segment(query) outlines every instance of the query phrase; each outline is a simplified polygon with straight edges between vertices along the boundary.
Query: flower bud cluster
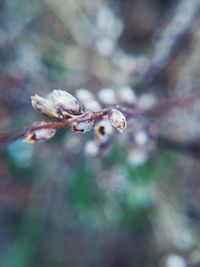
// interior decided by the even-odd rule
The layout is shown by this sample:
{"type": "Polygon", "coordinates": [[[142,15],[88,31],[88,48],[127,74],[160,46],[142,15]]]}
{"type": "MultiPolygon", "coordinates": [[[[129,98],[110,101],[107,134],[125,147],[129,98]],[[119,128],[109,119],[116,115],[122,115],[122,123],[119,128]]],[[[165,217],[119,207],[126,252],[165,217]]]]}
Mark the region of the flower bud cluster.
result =
{"type": "MultiPolygon", "coordinates": [[[[83,88],[76,90],[76,98],[64,90],[54,90],[45,97],[37,95],[31,97],[32,104],[33,108],[39,111],[46,116],[57,120],[59,122],[44,122],[46,121],[37,122],[26,132],[25,141],[29,143],[33,143],[37,141],[44,141],[53,137],[56,133],[56,129],[65,126],[69,126],[74,133],[86,133],[94,129],[95,138],[87,142],[84,149],[86,154],[94,157],[106,152],[110,146],[112,139],[117,132],[117,131],[121,133],[127,128],[127,123],[125,115],[120,110],[124,110],[127,115],[131,117],[131,108],[135,108],[143,111],[150,108],[157,103],[154,96],[150,94],[144,94],[137,98],[136,95],[130,86],[125,86],[115,90],[112,88],[102,88],[98,93],[96,98],[91,92],[83,88]],[[106,105],[111,107],[101,109],[106,105]],[[116,103],[122,103],[122,107],[121,107],[116,103]]],[[[130,164],[136,166],[144,164],[149,159],[149,155],[153,153],[155,146],[148,134],[148,125],[144,124],[143,120],[138,118],[133,117],[129,125],[128,135],[123,136],[122,141],[125,142],[130,139],[134,142],[129,147],[127,153],[127,159],[130,164]]]]}
{"type": "MultiPolygon", "coordinates": [[[[93,145],[87,146],[87,151],[88,149],[89,153],[92,146],[94,152],[94,145],[95,143],[99,146],[106,144],[114,134],[114,128],[120,132],[122,132],[127,127],[126,120],[125,116],[118,110],[114,108],[108,109],[104,117],[100,118],[95,118],[83,119],[87,114],[94,114],[101,110],[101,106],[91,93],[85,89],[79,89],[76,94],[77,98],[73,96],[65,91],[61,90],[53,90],[53,92],[44,97],[36,95],[31,97],[32,104],[33,108],[39,111],[43,114],[51,118],[57,119],[60,121],[66,121],[73,118],[72,122],[68,124],[72,131],[76,133],[85,133],[90,131],[94,129],[96,137],[93,145]],[[80,120],[81,117],[83,120],[80,120]]],[[[49,129],[45,127],[41,129],[29,130],[26,135],[25,138],[28,143],[33,143],[36,141],[42,141],[47,140],[54,136],[57,131],[54,129],[49,129]]],[[[31,126],[36,127],[40,126],[45,126],[46,122],[38,122],[31,126]]]]}
{"type": "MultiPolygon", "coordinates": [[[[65,91],[61,90],[53,90],[53,92],[49,94],[44,98],[37,95],[31,97],[32,102],[32,106],[37,110],[49,117],[61,120],[65,120],[70,118],[74,118],[84,114],[83,108],[80,102],[73,96],[65,91]]],[[[85,133],[89,131],[93,128],[94,124],[94,120],[89,120],[91,121],[76,122],[71,125],[71,129],[75,132],[80,132],[85,133]]]]}

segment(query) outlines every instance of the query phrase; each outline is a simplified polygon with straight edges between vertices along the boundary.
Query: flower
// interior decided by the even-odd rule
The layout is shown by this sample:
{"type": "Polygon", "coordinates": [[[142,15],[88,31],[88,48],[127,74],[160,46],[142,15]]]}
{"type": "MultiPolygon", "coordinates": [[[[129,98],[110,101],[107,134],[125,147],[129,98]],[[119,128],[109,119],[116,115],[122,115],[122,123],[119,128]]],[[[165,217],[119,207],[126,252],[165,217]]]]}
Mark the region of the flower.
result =
{"type": "Polygon", "coordinates": [[[65,91],[61,90],[53,90],[53,92],[49,94],[46,98],[41,97],[36,94],[36,95],[31,97],[32,105],[34,108],[42,113],[47,116],[53,118],[65,119],[79,115],[83,114],[82,107],[80,104],[77,99],[70,94],[65,91]]]}
{"type": "Polygon", "coordinates": [[[122,132],[126,129],[127,125],[125,116],[118,110],[114,108],[113,108],[109,111],[108,116],[108,118],[110,122],[110,124],[120,132],[122,132]]]}
{"type": "MultiPolygon", "coordinates": [[[[25,137],[25,142],[29,143],[33,143],[37,141],[45,141],[51,138],[55,135],[56,131],[55,129],[47,128],[41,128],[43,129],[29,130],[27,133],[25,137]]],[[[42,121],[38,122],[35,122],[32,126],[32,127],[43,126],[44,126],[49,123],[48,122],[42,121]]]]}

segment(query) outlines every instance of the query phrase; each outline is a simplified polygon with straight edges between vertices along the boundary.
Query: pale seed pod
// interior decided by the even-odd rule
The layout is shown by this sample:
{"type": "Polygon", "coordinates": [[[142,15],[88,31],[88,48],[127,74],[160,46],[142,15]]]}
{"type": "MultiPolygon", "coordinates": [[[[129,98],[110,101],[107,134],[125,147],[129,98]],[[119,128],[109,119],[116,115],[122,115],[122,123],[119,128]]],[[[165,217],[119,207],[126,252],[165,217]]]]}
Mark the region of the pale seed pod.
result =
{"type": "Polygon", "coordinates": [[[110,124],[120,132],[122,132],[126,129],[127,125],[125,116],[118,110],[114,108],[113,108],[109,111],[108,116],[108,118],[110,122],[110,124]]]}
{"type": "Polygon", "coordinates": [[[81,104],[78,101],[75,97],[65,91],[61,90],[53,90],[53,92],[48,95],[48,99],[51,101],[52,101],[53,106],[55,107],[57,112],[60,116],[62,118],[66,118],[73,117],[79,115],[81,115],[83,112],[81,104]]]}
{"type": "MultiPolygon", "coordinates": [[[[33,143],[39,141],[45,141],[51,138],[55,135],[56,131],[55,129],[47,128],[43,128],[45,129],[32,130],[28,131],[25,137],[25,142],[29,143],[33,143]]],[[[36,122],[31,126],[44,126],[48,123],[44,121],[39,121],[41,122],[36,122]]]]}

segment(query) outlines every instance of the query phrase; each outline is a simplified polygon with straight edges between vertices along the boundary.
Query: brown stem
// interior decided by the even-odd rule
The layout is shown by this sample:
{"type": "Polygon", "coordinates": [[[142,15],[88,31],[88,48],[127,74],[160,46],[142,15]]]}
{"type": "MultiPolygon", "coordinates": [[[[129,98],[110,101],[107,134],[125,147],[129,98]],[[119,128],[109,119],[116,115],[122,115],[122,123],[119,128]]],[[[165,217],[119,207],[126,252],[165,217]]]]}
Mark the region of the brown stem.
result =
{"type": "Polygon", "coordinates": [[[44,125],[35,126],[33,125],[26,129],[26,130],[16,133],[1,134],[0,137],[0,143],[10,142],[23,137],[28,133],[26,132],[30,132],[42,129],[60,129],[58,128],[69,126],[73,124],[73,123],[77,123],[86,121],[91,120],[97,120],[104,116],[108,114],[109,110],[110,109],[106,109],[98,112],[87,112],[80,116],[71,118],[64,121],[54,122],[48,122],[44,125]]]}

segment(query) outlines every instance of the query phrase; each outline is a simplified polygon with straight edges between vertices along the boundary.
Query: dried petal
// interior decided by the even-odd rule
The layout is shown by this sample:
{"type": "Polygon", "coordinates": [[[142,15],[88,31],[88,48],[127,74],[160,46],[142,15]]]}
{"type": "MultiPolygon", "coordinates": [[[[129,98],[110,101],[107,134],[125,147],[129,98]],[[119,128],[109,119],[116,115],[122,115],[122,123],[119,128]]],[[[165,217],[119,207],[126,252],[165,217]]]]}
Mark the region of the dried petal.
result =
{"type": "Polygon", "coordinates": [[[88,132],[93,129],[94,125],[94,120],[90,120],[86,121],[77,123],[71,127],[73,131],[77,133],[79,132],[84,133],[88,132]]]}
{"type": "Polygon", "coordinates": [[[126,129],[127,125],[125,116],[118,110],[113,108],[114,109],[111,109],[108,115],[109,120],[112,126],[118,130],[118,131],[122,132],[126,129]]]}
{"type": "Polygon", "coordinates": [[[65,91],[61,90],[53,90],[53,92],[48,95],[48,99],[51,101],[57,112],[62,118],[66,118],[73,117],[79,115],[81,115],[83,112],[81,104],[78,101],[75,97],[65,91]]]}
{"type": "MultiPolygon", "coordinates": [[[[37,141],[45,141],[51,138],[55,135],[56,131],[55,129],[47,128],[43,129],[33,130],[28,131],[25,137],[25,141],[28,143],[33,143],[37,141]]],[[[44,126],[48,123],[44,121],[39,121],[41,122],[37,122],[32,125],[33,127],[36,126],[44,126]]]]}

